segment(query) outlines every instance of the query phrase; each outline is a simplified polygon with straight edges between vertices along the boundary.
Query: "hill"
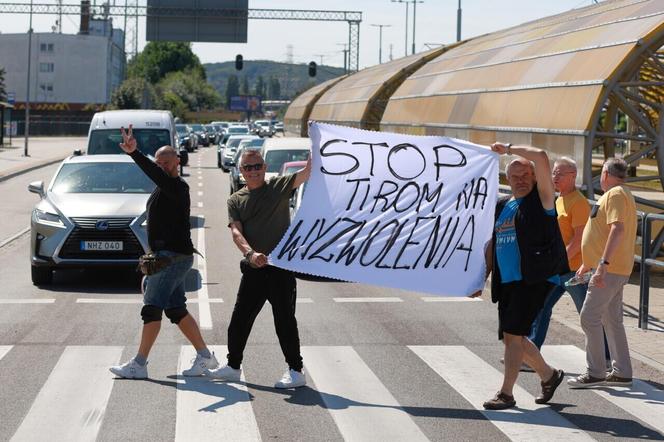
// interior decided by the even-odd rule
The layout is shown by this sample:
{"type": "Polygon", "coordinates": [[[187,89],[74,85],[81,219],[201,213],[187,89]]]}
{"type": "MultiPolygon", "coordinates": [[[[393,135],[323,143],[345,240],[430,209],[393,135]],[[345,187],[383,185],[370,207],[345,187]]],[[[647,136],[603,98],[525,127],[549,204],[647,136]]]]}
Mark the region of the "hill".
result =
{"type": "MultiPolygon", "coordinates": [[[[301,92],[316,84],[321,83],[329,79],[343,75],[343,69],[329,66],[318,66],[316,77],[308,77],[308,64],[293,64],[264,60],[244,60],[244,65],[241,71],[236,71],[234,61],[218,63],[209,63],[203,65],[206,71],[208,81],[224,98],[228,79],[232,75],[237,75],[241,86],[246,76],[249,83],[251,94],[255,93],[255,87],[259,76],[263,76],[264,83],[269,84],[271,76],[279,81],[281,93],[280,99],[291,99],[301,92]]],[[[277,99],[277,97],[267,96],[271,99],[277,99]]]]}

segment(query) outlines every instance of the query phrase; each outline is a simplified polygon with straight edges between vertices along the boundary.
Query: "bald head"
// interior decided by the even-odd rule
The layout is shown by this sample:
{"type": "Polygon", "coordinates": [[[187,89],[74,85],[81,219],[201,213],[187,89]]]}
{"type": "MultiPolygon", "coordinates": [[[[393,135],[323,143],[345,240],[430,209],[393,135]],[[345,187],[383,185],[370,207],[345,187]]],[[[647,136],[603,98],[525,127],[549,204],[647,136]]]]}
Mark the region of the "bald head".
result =
{"type": "Polygon", "coordinates": [[[180,163],[177,151],[173,147],[166,145],[157,150],[155,157],[155,161],[158,166],[167,174],[172,177],[176,177],[179,175],[178,170],[179,163],[180,163]]]}
{"type": "Polygon", "coordinates": [[[536,180],[534,164],[530,161],[522,157],[518,157],[511,161],[507,166],[505,170],[506,178],[515,198],[520,198],[524,197],[530,193],[535,185],[536,180]]]}
{"type": "Polygon", "coordinates": [[[171,146],[167,145],[160,147],[156,152],[155,157],[164,156],[177,157],[178,155],[177,151],[171,146]]]}

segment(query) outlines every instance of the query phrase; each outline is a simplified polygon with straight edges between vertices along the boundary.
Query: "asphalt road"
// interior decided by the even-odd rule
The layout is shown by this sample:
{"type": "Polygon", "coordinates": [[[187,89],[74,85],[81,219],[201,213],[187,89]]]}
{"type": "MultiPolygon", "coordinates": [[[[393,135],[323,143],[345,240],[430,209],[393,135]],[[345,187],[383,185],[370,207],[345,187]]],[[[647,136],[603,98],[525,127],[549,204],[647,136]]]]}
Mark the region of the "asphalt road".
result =
{"type": "MultiPolygon", "coordinates": [[[[191,353],[176,328],[166,321],[149,361],[149,381],[114,380],[106,366],[134,356],[140,336],[140,292],[133,272],[107,271],[57,271],[53,286],[38,288],[30,284],[27,234],[0,249],[0,414],[0,440],[191,440],[195,439],[262,440],[583,440],[646,439],[663,440],[664,387],[639,381],[633,389],[605,388],[575,392],[562,385],[549,406],[535,406],[533,399],[539,392],[539,381],[533,373],[522,373],[515,396],[520,408],[507,412],[482,413],[481,404],[500,388],[502,347],[496,336],[496,311],[486,292],[482,301],[433,302],[424,294],[349,283],[298,282],[297,315],[309,386],[284,392],[271,388],[286,368],[275,333],[268,304],[256,321],[244,358],[244,383],[227,384],[180,377],[178,368],[188,363],[191,353]]],[[[228,175],[217,169],[214,148],[202,148],[191,156],[186,178],[191,186],[194,245],[204,245],[206,261],[198,260],[188,282],[189,309],[205,328],[203,335],[222,363],[225,358],[226,331],[240,277],[239,252],[232,243],[227,225],[228,175]]],[[[37,196],[26,192],[27,183],[38,179],[49,180],[55,165],[0,183],[4,200],[0,225],[5,237],[26,227],[37,196]]],[[[547,342],[553,363],[575,374],[583,370],[582,336],[553,321],[547,342]]],[[[635,362],[636,376],[648,379],[652,371],[635,362]]]]}

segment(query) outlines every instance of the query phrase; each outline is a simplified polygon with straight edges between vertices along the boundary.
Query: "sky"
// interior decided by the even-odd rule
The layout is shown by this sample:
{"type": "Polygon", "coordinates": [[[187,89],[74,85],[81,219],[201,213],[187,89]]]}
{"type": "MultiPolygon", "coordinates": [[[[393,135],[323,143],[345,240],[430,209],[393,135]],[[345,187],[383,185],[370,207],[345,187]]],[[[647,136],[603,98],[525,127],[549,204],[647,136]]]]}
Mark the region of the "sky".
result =
{"type": "MultiPolygon", "coordinates": [[[[194,43],[192,48],[204,64],[234,60],[237,54],[242,54],[245,60],[264,60],[287,61],[290,53],[295,63],[306,63],[313,61],[319,64],[344,67],[343,44],[348,42],[348,26],[346,22],[313,22],[270,20],[248,20],[248,43],[194,43]]],[[[253,9],[304,9],[362,11],[362,22],[360,26],[360,69],[379,63],[379,28],[370,25],[375,24],[390,25],[383,28],[382,49],[382,62],[389,61],[391,52],[394,59],[405,56],[406,4],[385,0],[337,0],[333,2],[314,0],[249,0],[249,7],[253,9]]],[[[461,0],[462,14],[462,38],[467,38],[506,28],[540,18],[593,4],[593,0],[461,0]]],[[[456,21],[458,0],[425,0],[416,6],[416,20],[415,51],[421,52],[436,44],[448,44],[456,41],[456,21]]],[[[26,32],[29,26],[28,14],[5,14],[0,14],[0,33],[15,33],[26,32]]],[[[57,16],[33,15],[33,28],[35,32],[51,32],[57,16]]],[[[79,16],[70,15],[63,18],[63,33],[74,33],[78,30],[79,16]]],[[[409,2],[408,31],[408,55],[412,50],[413,14],[413,5],[409,2]]],[[[139,23],[139,52],[145,44],[145,18],[140,18],[139,23]]],[[[35,3],[57,3],[57,0],[35,0],[35,3]]],[[[115,21],[115,27],[122,27],[123,20],[118,17],[115,21]]],[[[107,0],[118,5],[124,4],[124,0],[107,0]]],[[[76,4],[78,0],[64,0],[64,4],[76,4]]],[[[19,3],[29,3],[29,0],[12,0],[19,3]]],[[[103,0],[91,0],[99,5],[103,0]]],[[[147,0],[138,0],[142,4],[147,4],[147,0]]],[[[137,0],[128,0],[130,4],[137,0]]]]}

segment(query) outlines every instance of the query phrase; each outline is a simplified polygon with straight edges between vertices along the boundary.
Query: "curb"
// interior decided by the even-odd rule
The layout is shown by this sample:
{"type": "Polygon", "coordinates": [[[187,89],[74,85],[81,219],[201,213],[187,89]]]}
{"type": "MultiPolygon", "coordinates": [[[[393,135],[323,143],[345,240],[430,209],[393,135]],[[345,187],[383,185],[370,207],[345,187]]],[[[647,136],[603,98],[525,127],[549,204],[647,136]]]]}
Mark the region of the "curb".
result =
{"type": "Polygon", "coordinates": [[[66,155],[52,158],[40,161],[34,164],[26,166],[17,170],[10,171],[6,173],[0,173],[0,182],[2,182],[28,172],[60,162],[69,157],[71,154],[66,155]]]}

